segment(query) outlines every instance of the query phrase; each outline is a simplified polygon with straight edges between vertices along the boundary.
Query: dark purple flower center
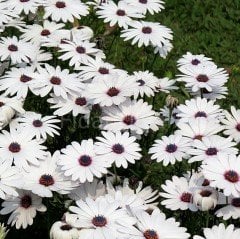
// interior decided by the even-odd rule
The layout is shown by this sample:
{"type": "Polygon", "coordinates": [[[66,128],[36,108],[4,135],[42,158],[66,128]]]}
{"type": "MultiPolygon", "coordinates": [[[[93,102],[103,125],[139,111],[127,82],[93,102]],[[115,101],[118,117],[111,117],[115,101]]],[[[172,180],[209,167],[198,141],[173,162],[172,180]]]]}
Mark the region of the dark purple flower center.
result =
{"type": "Polygon", "coordinates": [[[18,47],[16,45],[12,44],[8,46],[8,50],[14,52],[18,51],[18,47]]]}
{"type": "Polygon", "coordinates": [[[109,70],[107,68],[101,67],[100,67],[98,71],[100,74],[109,74],[109,70]]]}
{"type": "Polygon", "coordinates": [[[202,140],[203,136],[204,135],[197,135],[193,138],[195,139],[202,140]]]}
{"type": "Polygon", "coordinates": [[[22,76],[21,74],[20,81],[24,83],[28,82],[32,80],[32,78],[28,76],[23,74],[22,76]]]}
{"type": "Polygon", "coordinates": [[[213,193],[211,191],[207,190],[202,190],[200,193],[201,196],[204,197],[208,197],[213,193]]]}
{"type": "Polygon", "coordinates": [[[83,47],[79,46],[76,48],[76,51],[80,54],[84,54],[86,51],[87,50],[83,47]]]}
{"type": "Polygon", "coordinates": [[[116,88],[114,87],[113,87],[109,88],[109,90],[107,91],[107,95],[111,97],[117,96],[118,95],[120,91],[116,88]]]}
{"type": "Polygon", "coordinates": [[[170,144],[166,146],[165,150],[169,153],[173,153],[177,151],[177,146],[174,144],[170,144]]]}
{"type": "Polygon", "coordinates": [[[240,207],[240,198],[233,198],[231,202],[231,205],[235,207],[240,207]]]}
{"type": "Polygon", "coordinates": [[[240,131],[240,123],[238,123],[235,128],[236,128],[237,131],[240,131]]]}
{"type": "Polygon", "coordinates": [[[196,78],[198,82],[205,82],[209,81],[209,80],[208,76],[204,74],[201,74],[196,77],[196,78]]]}
{"type": "Polygon", "coordinates": [[[209,148],[204,152],[209,156],[217,155],[218,151],[217,149],[213,147],[212,149],[211,147],[209,148]]]}
{"type": "Polygon", "coordinates": [[[20,145],[16,142],[12,142],[9,146],[9,151],[13,152],[11,153],[16,153],[20,152],[21,149],[20,145]]]}
{"type": "Polygon", "coordinates": [[[143,33],[146,34],[151,34],[152,32],[152,28],[150,27],[143,27],[142,30],[143,33]]]}
{"type": "Polygon", "coordinates": [[[34,127],[42,127],[43,124],[41,120],[34,120],[32,123],[34,127]]]}
{"type": "Polygon", "coordinates": [[[204,179],[204,182],[203,180],[202,186],[209,186],[210,185],[210,181],[208,179],[204,179]]]}
{"type": "Polygon", "coordinates": [[[193,59],[191,62],[192,65],[197,65],[201,62],[197,59],[193,59]]]}
{"type": "Polygon", "coordinates": [[[140,84],[138,85],[141,86],[145,85],[145,81],[141,79],[136,81],[140,84]]]}
{"type": "Polygon", "coordinates": [[[18,0],[23,3],[25,2],[29,2],[31,0],[18,0]]]}
{"type": "Polygon", "coordinates": [[[143,4],[147,4],[148,0],[139,0],[139,2],[143,4]]]}
{"type": "Polygon", "coordinates": [[[59,2],[56,2],[55,6],[58,8],[65,8],[66,6],[65,2],[61,1],[57,1],[59,2]]]}
{"type": "Polygon", "coordinates": [[[22,205],[20,206],[26,209],[29,208],[32,204],[32,198],[28,195],[24,195],[21,199],[20,205],[22,205]]]}
{"type": "Polygon", "coordinates": [[[195,118],[201,117],[205,117],[206,119],[207,115],[206,113],[202,111],[198,111],[195,115],[195,118]]]}
{"type": "Polygon", "coordinates": [[[100,216],[95,216],[92,220],[92,224],[97,227],[104,227],[107,223],[107,219],[103,216],[102,216],[98,215],[100,216]]]}
{"type": "Polygon", "coordinates": [[[50,80],[51,83],[55,85],[60,85],[61,83],[61,79],[59,77],[53,76],[50,80]]]}
{"type": "Polygon", "coordinates": [[[124,151],[124,147],[120,144],[116,144],[112,146],[112,149],[114,153],[118,154],[122,154],[124,151]]]}
{"type": "Polygon", "coordinates": [[[185,202],[190,203],[192,199],[192,194],[187,192],[186,192],[182,194],[180,198],[181,201],[185,202]]]}
{"type": "Polygon", "coordinates": [[[225,179],[230,182],[233,183],[235,183],[239,181],[239,176],[237,172],[233,170],[228,170],[230,171],[226,171],[224,175],[225,179]]]}
{"type": "Polygon", "coordinates": [[[156,231],[152,230],[146,230],[143,234],[144,238],[147,239],[159,239],[158,235],[157,235],[156,231]]]}
{"type": "Polygon", "coordinates": [[[134,116],[128,115],[124,117],[123,122],[127,125],[131,125],[135,124],[136,120],[136,118],[134,116]]]}
{"type": "Polygon", "coordinates": [[[42,29],[41,35],[43,36],[47,36],[51,34],[49,30],[45,29],[43,31],[42,29]]]}
{"type": "Polygon", "coordinates": [[[116,14],[119,16],[125,16],[126,14],[124,10],[118,9],[120,10],[117,10],[116,14]]]}
{"type": "Polygon", "coordinates": [[[52,176],[48,174],[45,174],[41,176],[39,180],[39,182],[42,186],[43,185],[47,187],[50,186],[54,184],[54,180],[52,176]]]}
{"type": "Polygon", "coordinates": [[[59,228],[64,231],[68,231],[72,229],[72,226],[71,226],[67,224],[63,225],[59,228]]]}
{"type": "Polygon", "coordinates": [[[85,155],[81,156],[78,160],[79,164],[82,166],[87,167],[87,166],[91,165],[92,161],[92,158],[91,157],[87,155],[85,155]]]}
{"type": "Polygon", "coordinates": [[[75,104],[81,106],[83,106],[87,104],[86,98],[84,97],[79,97],[75,99],[75,104]]]}

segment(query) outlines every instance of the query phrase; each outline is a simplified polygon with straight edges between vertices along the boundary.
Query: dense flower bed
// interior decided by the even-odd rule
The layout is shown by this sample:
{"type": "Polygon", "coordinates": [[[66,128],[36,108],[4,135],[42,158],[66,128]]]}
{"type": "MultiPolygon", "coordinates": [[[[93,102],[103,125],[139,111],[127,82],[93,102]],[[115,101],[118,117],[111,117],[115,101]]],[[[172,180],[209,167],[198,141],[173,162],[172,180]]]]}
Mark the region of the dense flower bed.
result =
{"type": "Polygon", "coordinates": [[[240,232],[230,220],[240,218],[240,158],[237,146],[240,140],[240,110],[232,106],[224,110],[218,102],[228,95],[227,83],[229,78],[227,70],[216,65],[212,59],[202,54],[185,53],[176,63],[179,72],[174,78],[156,74],[152,68],[157,59],[164,60],[172,49],[174,34],[170,28],[152,20],[152,16],[164,10],[164,2],[160,0],[126,0],[116,1],[106,0],[82,2],[78,0],[2,0],[0,4],[0,74],[0,163],[0,197],[2,201],[0,213],[8,230],[1,225],[0,238],[4,239],[8,231],[30,228],[38,219],[38,224],[45,226],[51,239],[185,239],[190,238],[223,239],[236,239],[240,237],[240,232]],[[113,50],[116,57],[121,53],[117,47],[112,49],[117,37],[125,44],[131,44],[129,54],[139,49],[138,61],[142,65],[131,72],[116,66],[108,61],[108,54],[113,50]],[[203,215],[206,220],[197,231],[199,235],[191,235],[181,216],[181,211],[186,211],[185,216],[192,214],[203,215]],[[151,175],[152,170],[166,180],[158,189],[147,180],[151,175]],[[102,36],[97,38],[92,28],[93,21],[98,21],[97,26],[102,29],[102,36]],[[182,101],[171,95],[175,92],[180,92],[182,101]],[[107,48],[104,44],[103,38],[111,38],[107,48]],[[151,63],[145,64],[151,51],[151,63]],[[214,220],[209,223],[209,212],[214,220]]]}

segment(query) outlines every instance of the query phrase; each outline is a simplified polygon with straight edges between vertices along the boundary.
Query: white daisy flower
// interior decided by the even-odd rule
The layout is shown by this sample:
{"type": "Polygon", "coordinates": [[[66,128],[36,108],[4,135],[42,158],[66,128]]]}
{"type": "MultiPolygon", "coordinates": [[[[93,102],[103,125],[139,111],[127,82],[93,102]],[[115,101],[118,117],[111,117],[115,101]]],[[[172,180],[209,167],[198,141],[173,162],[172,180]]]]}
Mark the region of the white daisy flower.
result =
{"type": "Polygon", "coordinates": [[[226,98],[226,96],[228,93],[228,88],[224,86],[214,86],[211,91],[209,91],[204,88],[201,89],[195,92],[192,92],[191,89],[188,89],[188,90],[192,96],[197,97],[201,97],[205,98],[209,100],[213,100],[226,98]]]}
{"type": "MultiPolygon", "coordinates": [[[[57,34],[61,32],[62,31],[58,31],[64,27],[64,24],[58,24],[54,22],[51,22],[47,20],[46,19],[43,23],[43,25],[35,24],[31,25],[27,25],[23,28],[20,31],[24,33],[21,36],[22,39],[26,41],[30,41],[38,45],[40,45],[43,41],[44,43],[44,38],[46,38],[50,36],[52,34],[57,34]]],[[[20,0],[16,0],[18,1],[20,0]]]]}
{"type": "Polygon", "coordinates": [[[76,186],[69,178],[65,177],[58,167],[57,165],[57,161],[59,157],[60,153],[59,151],[55,151],[55,153],[51,156],[50,152],[48,154],[44,161],[41,161],[39,166],[37,167],[32,165],[30,168],[29,172],[23,172],[24,185],[24,189],[32,191],[33,193],[42,197],[50,197],[54,196],[52,192],[57,192],[61,194],[67,194],[76,186]]]}
{"type": "Polygon", "coordinates": [[[52,137],[54,137],[54,135],[60,135],[59,131],[60,127],[56,125],[55,124],[60,122],[61,121],[55,117],[57,116],[43,116],[40,114],[34,112],[28,111],[16,118],[14,120],[17,125],[15,125],[16,129],[25,130],[31,133],[34,138],[35,136],[38,141],[41,139],[46,140],[48,135],[52,137]]]}
{"type": "Polygon", "coordinates": [[[166,59],[166,58],[168,54],[172,49],[173,48],[173,44],[168,40],[164,40],[166,41],[163,43],[162,42],[162,46],[156,46],[154,49],[154,54],[159,54],[160,56],[161,57],[165,59],[166,59]]]}
{"type": "Polygon", "coordinates": [[[169,136],[163,136],[161,140],[155,140],[155,142],[151,148],[149,150],[149,154],[152,154],[151,159],[153,160],[157,160],[157,162],[163,162],[163,165],[166,166],[170,163],[171,164],[175,164],[176,161],[181,161],[189,157],[189,152],[188,152],[191,147],[190,140],[180,135],[171,135],[169,136]]]}
{"type": "Polygon", "coordinates": [[[46,64],[45,63],[44,68],[40,67],[38,69],[38,73],[36,77],[37,85],[37,87],[33,90],[35,94],[39,95],[42,97],[46,96],[51,91],[53,91],[55,95],[59,97],[60,96],[64,98],[65,99],[67,99],[68,95],[66,94],[77,94],[82,90],[83,86],[83,85],[77,77],[77,74],[73,73],[69,73],[68,69],[61,70],[60,66],[54,67],[50,65],[46,64]]]}
{"type": "Polygon", "coordinates": [[[122,235],[126,234],[126,238],[133,239],[150,239],[167,238],[182,239],[186,239],[190,237],[190,234],[186,232],[188,230],[184,227],[180,227],[180,223],[175,221],[175,218],[169,218],[167,219],[165,214],[161,212],[160,211],[159,209],[155,209],[150,215],[146,212],[142,210],[139,211],[135,213],[136,219],[137,217],[137,222],[136,227],[125,228],[121,228],[120,231],[124,234],[122,235]]]}
{"type": "Polygon", "coordinates": [[[13,19],[18,18],[18,14],[16,14],[16,12],[9,8],[8,3],[7,1],[1,1],[0,4],[0,28],[4,25],[12,21],[13,19]]]}
{"type": "Polygon", "coordinates": [[[148,104],[142,100],[136,101],[137,100],[129,101],[128,100],[123,103],[117,107],[113,106],[103,109],[103,113],[102,120],[104,124],[103,129],[116,132],[116,131],[127,130],[129,129],[137,134],[143,134],[147,130],[151,129],[155,131],[162,125],[161,119],[156,116],[156,112],[152,110],[152,106],[148,104]]]}
{"type": "Polygon", "coordinates": [[[143,97],[145,95],[148,97],[154,96],[156,88],[158,85],[159,78],[155,77],[153,73],[147,70],[145,71],[134,71],[132,76],[130,76],[130,80],[131,80],[138,83],[137,84],[134,89],[134,99],[137,99],[139,95],[141,97],[143,97]]]}
{"type": "Polygon", "coordinates": [[[214,121],[214,120],[219,121],[219,119],[223,118],[223,115],[222,110],[219,105],[213,104],[216,102],[214,101],[206,101],[208,100],[203,98],[198,97],[198,98],[185,101],[185,104],[180,104],[177,108],[179,112],[177,116],[180,117],[180,122],[189,122],[189,120],[201,117],[207,118],[206,119],[214,121]]]}
{"type": "Polygon", "coordinates": [[[148,12],[152,15],[159,12],[163,9],[164,9],[164,1],[160,0],[124,0],[124,2],[125,2],[136,9],[138,11],[145,15],[146,15],[147,11],[148,12]]]}
{"type": "Polygon", "coordinates": [[[222,223],[217,226],[218,225],[215,225],[211,228],[204,228],[204,237],[198,236],[193,236],[193,239],[238,239],[240,236],[240,229],[234,229],[234,225],[232,224],[231,224],[226,227],[224,227],[226,226],[222,223]]]}
{"type": "Polygon", "coordinates": [[[110,27],[112,27],[117,24],[120,27],[127,29],[129,25],[132,21],[132,18],[143,18],[144,16],[135,8],[128,4],[124,1],[119,1],[117,5],[112,1],[111,1],[107,4],[105,4],[98,6],[98,10],[96,12],[99,18],[103,18],[105,23],[109,23],[110,27]]]}
{"type": "Polygon", "coordinates": [[[65,148],[61,150],[62,154],[59,157],[58,163],[63,171],[65,176],[71,176],[73,181],[79,180],[81,184],[87,181],[92,182],[93,180],[93,175],[99,178],[103,176],[101,175],[107,173],[107,168],[111,166],[110,162],[106,159],[100,159],[96,156],[96,152],[94,144],[92,138],[87,140],[82,140],[80,145],[78,142],[73,142],[65,148]]]}
{"type": "Polygon", "coordinates": [[[129,162],[133,164],[135,163],[135,160],[140,160],[141,156],[142,155],[138,152],[141,151],[140,144],[136,143],[136,139],[134,136],[130,136],[128,132],[120,133],[122,132],[117,131],[116,133],[110,132],[106,132],[102,131],[102,133],[103,137],[97,137],[97,140],[101,142],[95,142],[96,148],[96,152],[99,158],[104,158],[108,159],[111,164],[115,163],[117,168],[123,166],[123,168],[127,168],[129,162]]]}
{"type": "Polygon", "coordinates": [[[214,65],[211,58],[206,57],[204,54],[195,55],[189,52],[188,52],[182,56],[177,62],[178,67],[182,67],[183,66],[187,68],[187,67],[196,66],[202,65],[208,67],[210,65],[214,65]]]}
{"type": "Polygon", "coordinates": [[[175,132],[177,134],[179,134],[192,139],[192,140],[197,139],[201,140],[204,137],[214,135],[220,132],[224,129],[220,124],[214,121],[210,121],[203,117],[199,117],[195,119],[190,119],[188,123],[179,122],[177,123],[177,127],[180,129],[175,132]]]}
{"type": "Polygon", "coordinates": [[[60,221],[56,221],[51,227],[50,232],[50,239],[74,239],[79,238],[79,231],[78,229],[73,227],[65,222],[60,221]]]}
{"type": "Polygon", "coordinates": [[[2,37],[0,40],[0,57],[1,61],[3,61],[9,59],[10,59],[12,64],[21,63],[25,62],[28,63],[31,61],[32,55],[33,57],[36,53],[36,47],[34,47],[34,45],[28,42],[26,42],[22,40],[18,40],[16,36],[11,37],[13,38],[7,37],[2,37]]]}
{"type": "Polygon", "coordinates": [[[224,111],[225,115],[225,118],[220,121],[224,124],[225,129],[223,132],[224,134],[229,136],[234,139],[237,143],[240,142],[240,109],[237,109],[233,106],[231,106],[231,115],[228,111],[224,111]]]}
{"type": "Polygon", "coordinates": [[[0,184],[0,198],[2,199],[6,199],[6,197],[13,196],[18,196],[16,189],[22,188],[23,184],[23,183],[20,172],[19,171],[15,166],[11,166],[6,160],[5,162],[1,164],[0,169],[0,179],[1,177],[0,184]]]}
{"type": "Polygon", "coordinates": [[[136,227],[131,227],[129,231],[128,227],[126,230],[121,229],[122,233],[125,233],[130,235],[126,238],[133,239],[146,239],[167,238],[182,239],[186,239],[190,237],[190,234],[186,232],[188,228],[182,227],[180,227],[180,223],[175,221],[175,218],[169,218],[167,219],[165,214],[160,211],[159,209],[155,209],[150,215],[146,212],[142,210],[143,211],[138,211],[135,215],[138,221],[137,222],[136,227]]]}
{"type": "Polygon", "coordinates": [[[176,90],[179,88],[173,84],[177,83],[176,82],[176,80],[170,79],[167,77],[162,78],[158,79],[158,84],[156,88],[157,91],[160,91],[166,93],[170,93],[171,90],[176,90]]]}
{"type": "Polygon", "coordinates": [[[18,68],[14,68],[16,67],[12,68],[10,68],[12,69],[4,74],[0,79],[0,91],[4,91],[4,94],[12,96],[16,94],[16,99],[24,99],[27,97],[28,91],[32,89],[36,83],[35,79],[36,77],[36,73],[34,73],[34,69],[32,67],[18,68]]]}
{"type": "Polygon", "coordinates": [[[115,74],[103,79],[99,79],[87,84],[85,89],[83,92],[83,96],[87,97],[91,100],[93,104],[98,104],[101,106],[107,106],[118,105],[122,103],[128,99],[131,95],[133,95],[134,88],[136,88],[138,84],[134,81],[130,81],[129,76],[124,74],[118,75],[119,74],[115,74]]]}
{"type": "Polygon", "coordinates": [[[13,131],[9,133],[8,131],[3,130],[0,135],[0,160],[2,163],[6,161],[10,164],[14,163],[18,168],[23,169],[27,171],[29,171],[30,168],[29,163],[30,163],[37,166],[41,164],[40,163],[39,160],[43,160],[46,156],[46,152],[44,151],[46,147],[40,144],[37,140],[31,138],[33,136],[26,131],[22,131],[20,132],[13,130],[13,131]]]}
{"type": "Polygon", "coordinates": [[[167,208],[174,211],[179,209],[182,210],[187,210],[196,211],[198,210],[196,206],[193,202],[193,194],[194,190],[193,190],[195,185],[194,180],[188,179],[185,177],[180,177],[174,176],[173,175],[172,180],[167,180],[166,179],[165,184],[161,185],[162,189],[164,190],[164,192],[160,192],[160,196],[161,196],[166,199],[161,201],[161,204],[165,206],[167,208]]]}
{"type": "Polygon", "coordinates": [[[86,65],[78,67],[77,70],[79,71],[79,75],[83,82],[84,81],[91,81],[92,79],[96,79],[96,80],[100,79],[104,79],[109,77],[109,75],[111,75],[119,73],[119,75],[124,73],[127,74],[125,71],[117,69],[115,69],[115,66],[109,63],[103,61],[102,59],[98,58],[95,59],[91,58],[86,65]]]}
{"type": "Polygon", "coordinates": [[[219,154],[217,158],[216,159],[207,161],[206,164],[202,165],[202,171],[204,175],[210,182],[210,186],[215,187],[216,187],[223,190],[224,194],[224,195],[229,196],[231,195],[235,197],[240,197],[240,170],[239,168],[240,158],[235,155],[229,155],[219,154]]]}
{"type": "Polygon", "coordinates": [[[12,9],[16,14],[21,15],[19,14],[23,13],[27,15],[31,13],[36,13],[39,5],[45,1],[43,0],[8,0],[7,4],[8,4],[9,9],[12,9]]]}
{"type": "Polygon", "coordinates": [[[172,31],[168,28],[164,26],[159,23],[154,22],[136,21],[131,21],[133,22],[129,23],[130,28],[122,31],[121,37],[123,37],[125,42],[126,41],[132,39],[132,45],[133,45],[138,42],[138,47],[141,47],[142,45],[146,46],[150,45],[162,47],[164,43],[165,44],[166,40],[172,40],[172,31]]]}
{"type": "Polygon", "coordinates": [[[97,179],[94,179],[93,182],[85,182],[84,184],[80,184],[76,189],[72,190],[70,194],[68,194],[69,198],[75,201],[80,200],[86,201],[86,198],[90,198],[94,200],[96,200],[98,197],[105,196],[106,192],[106,188],[105,184],[97,179]]]}
{"type": "Polygon", "coordinates": [[[129,186],[129,181],[126,177],[123,182],[123,185],[119,185],[114,187],[111,181],[107,177],[106,183],[107,193],[113,197],[121,201],[121,206],[122,204],[125,208],[126,204],[132,208],[136,207],[136,209],[140,209],[138,208],[141,207],[141,209],[153,209],[157,207],[158,202],[155,202],[159,197],[158,191],[152,189],[151,186],[143,187],[143,182],[139,181],[137,187],[133,189],[129,186]],[[117,192],[121,192],[122,193],[117,193],[117,192]]]}
{"type": "Polygon", "coordinates": [[[37,211],[41,212],[45,212],[47,209],[42,203],[42,198],[36,195],[35,195],[28,191],[22,190],[18,190],[18,192],[19,196],[9,198],[2,203],[2,207],[3,207],[0,212],[1,215],[5,215],[11,213],[11,214],[8,220],[7,224],[11,224],[11,227],[15,225],[17,229],[23,228],[23,229],[27,228],[28,225],[32,225],[33,223],[33,219],[35,218],[37,211]]]}
{"type": "Polygon", "coordinates": [[[229,220],[231,218],[236,219],[240,218],[240,197],[235,197],[229,196],[227,200],[228,204],[225,206],[219,209],[215,212],[215,215],[218,217],[223,217],[223,220],[229,220]]]}
{"type": "Polygon", "coordinates": [[[79,238],[83,238],[96,239],[100,238],[105,239],[117,239],[121,234],[117,231],[121,227],[127,228],[132,226],[135,222],[134,218],[128,215],[125,209],[119,209],[119,205],[117,202],[109,203],[106,199],[102,198],[95,201],[87,197],[86,202],[80,200],[76,202],[77,206],[70,206],[70,211],[76,214],[78,217],[74,225],[76,227],[80,227],[82,228],[79,235],[79,238]]]}
{"type": "Polygon", "coordinates": [[[202,66],[204,65],[200,65],[198,66],[180,67],[179,70],[180,70],[182,74],[178,76],[177,81],[184,82],[186,83],[186,87],[192,88],[191,89],[191,91],[195,92],[202,89],[205,89],[210,92],[212,91],[214,87],[219,86],[223,86],[227,81],[229,76],[228,75],[226,71],[222,68],[217,68],[216,65],[209,65],[208,67],[202,66]]]}
{"type": "Polygon", "coordinates": [[[104,53],[100,50],[94,47],[97,45],[88,41],[82,41],[75,39],[72,40],[74,41],[67,41],[67,40],[63,43],[59,45],[59,52],[65,53],[58,58],[64,61],[71,59],[70,60],[69,65],[72,66],[74,65],[77,70],[79,66],[83,64],[87,65],[89,61],[93,58],[105,58],[105,57],[104,53]]]}
{"type": "Polygon", "coordinates": [[[210,135],[212,136],[204,137],[200,140],[195,139],[192,145],[192,148],[188,150],[188,153],[192,155],[192,157],[187,161],[190,163],[198,161],[203,161],[201,162],[206,163],[211,160],[218,157],[219,154],[226,154],[231,155],[231,154],[235,155],[238,154],[238,149],[234,146],[236,146],[236,143],[232,142],[232,138],[225,138],[218,135],[210,135]]]}
{"type": "Polygon", "coordinates": [[[68,94],[68,98],[66,99],[61,98],[63,97],[57,97],[56,95],[52,94],[49,95],[53,98],[49,98],[47,101],[48,103],[53,104],[53,105],[49,107],[53,109],[58,109],[54,111],[54,115],[61,116],[68,114],[71,112],[74,117],[80,114],[85,115],[89,115],[90,113],[90,111],[89,100],[81,95],[81,94],[77,96],[68,94]]]}
{"type": "Polygon", "coordinates": [[[84,16],[88,15],[89,11],[88,10],[88,6],[80,1],[81,0],[66,0],[68,1],[60,0],[62,1],[56,0],[50,0],[45,2],[44,7],[45,12],[44,17],[44,19],[46,19],[50,16],[53,21],[60,22],[58,21],[68,22],[66,21],[74,22],[74,18],[79,19],[83,16],[84,16]]]}

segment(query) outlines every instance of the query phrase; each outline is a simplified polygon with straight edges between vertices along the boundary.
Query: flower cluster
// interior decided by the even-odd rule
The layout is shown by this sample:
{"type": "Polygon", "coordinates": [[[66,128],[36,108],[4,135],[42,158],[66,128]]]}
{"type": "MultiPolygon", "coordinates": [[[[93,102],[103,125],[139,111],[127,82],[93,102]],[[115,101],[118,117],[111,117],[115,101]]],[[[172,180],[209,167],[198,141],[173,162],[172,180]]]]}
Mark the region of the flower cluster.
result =
{"type": "MultiPolygon", "coordinates": [[[[166,238],[185,239],[190,238],[190,233],[173,216],[169,217],[163,213],[163,208],[174,211],[178,210],[203,211],[215,210],[213,214],[226,220],[240,218],[240,158],[237,145],[240,141],[240,110],[231,105],[230,111],[223,109],[217,101],[227,96],[227,83],[229,76],[225,69],[219,67],[209,58],[203,55],[195,55],[189,52],[182,56],[177,62],[179,73],[175,79],[159,76],[150,69],[136,70],[132,72],[122,69],[107,61],[108,57],[104,49],[97,44],[92,26],[79,25],[82,19],[88,19],[94,16],[94,20],[101,21],[104,30],[103,35],[107,37],[113,34],[122,38],[126,45],[136,45],[145,52],[147,46],[155,56],[165,58],[172,47],[173,35],[171,29],[156,22],[149,21],[149,16],[164,10],[164,2],[160,0],[122,0],[117,2],[110,0],[100,0],[85,2],[78,0],[1,0],[0,5],[0,30],[3,34],[0,39],[0,181],[1,215],[9,215],[7,224],[18,229],[32,225],[37,214],[48,214],[48,200],[59,196],[66,210],[61,221],[55,221],[49,233],[51,239],[74,239],[78,238],[99,239],[159,239],[166,238]],[[158,190],[146,183],[145,177],[134,182],[135,170],[155,162],[163,168],[176,164],[182,165],[181,175],[175,175],[165,181],[158,190]],[[168,94],[172,91],[177,90],[179,86],[184,88],[188,99],[179,103],[177,99],[168,94]],[[73,124],[79,118],[88,129],[88,135],[82,134],[82,128],[73,124]],[[154,103],[158,96],[166,99],[166,104],[157,108],[154,103]],[[98,117],[98,124],[94,126],[94,136],[91,133],[94,117],[98,117]],[[70,133],[65,121],[67,115],[73,129],[70,133]]],[[[219,238],[239,238],[240,232],[232,224],[226,227],[220,224],[211,228],[205,228],[203,233],[206,239],[219,238]]],[[[6,236],[7,230],[2,226],[2,238],[6,236]]],[[[194,235],[194,239],[199,239],[204,237],[194,235]]]]}

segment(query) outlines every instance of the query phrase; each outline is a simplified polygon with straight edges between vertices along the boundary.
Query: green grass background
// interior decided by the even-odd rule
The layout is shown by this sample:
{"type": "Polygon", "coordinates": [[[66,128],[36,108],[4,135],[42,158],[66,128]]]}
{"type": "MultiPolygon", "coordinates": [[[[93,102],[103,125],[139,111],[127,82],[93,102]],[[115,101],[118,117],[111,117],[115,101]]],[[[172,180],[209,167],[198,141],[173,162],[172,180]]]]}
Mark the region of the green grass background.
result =
{"type": "MultiPolygon", "coordinates": [[[[88,25],[94,29],[95,33],[95,37],[101,37],[104,50],[107,55],[107,61],[131,72],[138,70],[151,70],[159,77],[167,76],[174,77],[177,72],[176,61],[184,54],[189,51],[195,54],[203,53],[207,56],[212,58],[219,67],[225,67],[231,75],[228,83],[229,91],[229,96],[225,99],[218,102],[226,109],[233,105],[240,109],[240,84],[239,86],[240,75],[240,0],[166,0],[165,9],[160,13],[153,16],[148,16],[148,20],[157,21],[171,28],[174,34],[173,49],[166,59],[158,57],[154,60],[153,49],[149,47],[140,49],[119,38],[119,31],[117,30],[108,36],[102,37],[104,30],[104,24],[92,14],[79,22],[88,25]]],[[[184,161],[173,166],[164,167],[160,164],[150,162],[147,152],[154,139],[158,138],[165,134],[170,134],[173,130],[171,127],[165,126],[155,133],[151,133],[140,141],[143,148],[143,159],[135,165],[130,166],[129,170],[118,170],[118,175],[130,177],[133,184],[137,180],[143,180],[146,185],[150,185],[156,189],[160,189],[160,185],[167,179],[170,179],[173,174],[180,175],[190,168],[184,161]]],[[[48,200],[44,199],[44,203],[48,207],[48,211],[43,214],[38,213],[33,225],[25,230],[17,230],[11,228],[7,238],[14,239],[48,239],[48,232],[53,222],[60,219],[62,215],[66,210],[63,204],[63,197],[56,195],[52,199],[48,200]]],[[[97,110],[92,113],[90,130],[86,129],[80,129],[76,122],[82,121],[81,117],[74,118],[69,116],[68,121],[64,121],[62,132],[62,136],[47,140],[47,144],[52,152],[56,149],[61,149],[74,140],[80,140],[99,135],[99,130],[93,127],[93,122],[97,122],[98,114],[97,110]]],[[[161,207],[162,210],[169,216],[173,216],[180,221],[182,225],[188,228],[188,232],[194,235],[201,233],[201,228],[215,224],[222,221],[214,217],[214,212],[204,213],[199,212],[195,213],[184,211],[172,212],[161,207]]],[[[46,98],[41,99],[30,95],[25,104],[26,109],[48,114],[52,112],[49,108],[46,102],[46,98]]],[[[157,97],[153,108],[157,110],[164,105],[166,95],[161,93],[157,97]]],[[[171,93],[179,98],[182,103],[186,97],[181,90],[171,93]]],[[[227,222],[239,224],[239,220],[231,220],[227,222]]],[[[3,217],[1,221],[6,220],[7,217],[3,217]]],[[[62,65],[69,67],[67,63],[62,65]]],[[[150,102],[152,99],[145,99],[150,102]]]]}

